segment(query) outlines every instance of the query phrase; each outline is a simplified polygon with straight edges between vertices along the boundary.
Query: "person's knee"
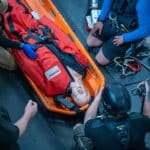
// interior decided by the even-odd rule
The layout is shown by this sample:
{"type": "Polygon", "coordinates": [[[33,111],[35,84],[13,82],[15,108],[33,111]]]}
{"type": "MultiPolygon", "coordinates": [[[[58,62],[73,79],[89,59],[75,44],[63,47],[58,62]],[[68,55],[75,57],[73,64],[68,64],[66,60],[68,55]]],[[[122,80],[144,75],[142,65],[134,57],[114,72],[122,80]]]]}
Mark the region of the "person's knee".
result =
{"type": "Polygon", "coordinates": [[[104,66],[108,64],[109,64],[109,62],[99,58],[99,57],[96,56],[95,58],[99,65],[104,66]]]}
{"type": "Polygon", "coordinates": [[[91,36],[89,35],[87,38],[87,45],[90,47],[94,46],[93,45],[93,40],[91,36]]]}
{"type": "Polygon", "coordinates": [[[87,43],[88,47],[96,47],[101,46],[103,42],[96,37],[90,34],[87,38],[87,43]]]}
{"type": "Polygon", "coordinates": [[[4,48],[0,47],[1,50],[0,55],[0,67],[8,70],[15,70],[17,67],[14,57],[6,50],[4,48]]]}
{"type": "Polygon", "coordinates": [[[110,63],[110,59],[109,61],[104,55],[102,51],[102,50],[101,48],[95,57],[96,61],[101,65],[104,66],[110,63]]]}
{"type": "Polygon", "coordinates": [[[7,69],[10,70],[16,70],[17,66],[17,65],[13,57],[14,56],[11,56],[11,60],[10,58],[8,65],[7,63],[8,67],[7,69]]]}

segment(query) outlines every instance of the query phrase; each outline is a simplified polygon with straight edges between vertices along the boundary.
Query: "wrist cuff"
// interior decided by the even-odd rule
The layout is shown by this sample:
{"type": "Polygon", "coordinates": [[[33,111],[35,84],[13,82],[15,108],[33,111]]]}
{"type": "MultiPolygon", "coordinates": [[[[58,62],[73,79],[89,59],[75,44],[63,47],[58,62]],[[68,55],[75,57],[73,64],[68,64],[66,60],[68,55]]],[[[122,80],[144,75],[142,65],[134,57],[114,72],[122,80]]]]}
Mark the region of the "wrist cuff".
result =
{"type": "Polygon", "coordinates": [[[21,43],[20,46],[20,48],[23,48],[24,44],[25,43],[21,43]]]}

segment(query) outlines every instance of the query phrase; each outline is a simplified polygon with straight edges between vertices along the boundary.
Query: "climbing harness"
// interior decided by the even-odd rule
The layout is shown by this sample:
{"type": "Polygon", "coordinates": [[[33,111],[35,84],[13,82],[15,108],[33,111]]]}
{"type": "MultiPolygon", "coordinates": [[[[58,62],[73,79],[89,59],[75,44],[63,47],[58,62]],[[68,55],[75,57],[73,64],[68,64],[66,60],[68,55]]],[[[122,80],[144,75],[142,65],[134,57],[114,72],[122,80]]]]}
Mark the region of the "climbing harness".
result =
{"type": "Polygon", "coordinates": [[[115,68],[118,68],[121,72],[121,76],[119,77],[123,78],[127,76],[132,75],[140,71],[141,69],[141,63],[139,61],[132,57],[123,57],[125,58],[119,57],[115,57],[117,58],[113,58],[115,59],[113,60],[115,64],[115,68]]]}
{"type": "Polygon", "coordinates": [[[150,81],[150,77],[145,80],[139,83],[138,86],[137,86],[131,90],[131,92],[133,95],[137,95],[141,97],[142,99],[141,113],[143,114],[144,105],[146,93],[146,88],[144,82],[147,81],[149,86],[150,86],[150,82],[148,81],[150,81]]]}
{"type": "Polygon", "coordinates": [[[113,28],[120,29],[117,19],[117,15],[115,13],[111,12],[110,12],[108,16],[108,17],[111,22],[113,28]]]}
{"type": "Polygon", "coordinates": [[[145,80],[139,83],[139,86],[137,86],[131,90],[131,91],[133,95],[137,95],[142,97],[145,96],[146,92],[145,94],[146,91],[144,83],[144,81],[150,82],[150,77],[145,80]],[[141,83],[141,84],[140,85],[140,83],[141,83]],[[143,84],[142,85],[142,83],[143,83],[143,84]]]}

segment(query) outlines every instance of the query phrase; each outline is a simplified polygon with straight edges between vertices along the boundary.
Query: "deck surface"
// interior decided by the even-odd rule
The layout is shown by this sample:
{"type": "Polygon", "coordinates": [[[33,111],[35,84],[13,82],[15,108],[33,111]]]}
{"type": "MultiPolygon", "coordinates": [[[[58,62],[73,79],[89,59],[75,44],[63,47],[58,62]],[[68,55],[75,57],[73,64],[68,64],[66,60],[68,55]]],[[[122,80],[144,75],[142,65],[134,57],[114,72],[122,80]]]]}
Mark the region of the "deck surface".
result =
{"type": "MultiPolygon", "coordinates": [[[[18,143],[20,144],[21,150],[35,150],[33,149],[40,150],[75,150],[75,144],[73,140],[72,132],[72,128],[75,123],[83,118],[69,118],[64,116],[52,114],[46,114],[42,111],[40,106],[38,113],[34,119],[30,123],[27,130],[23,136],[19,139],[18,143]]],[[[5,106],[9,112],[13,122],[14,122],[22,115],[24,108],[25,104],[27,103],[28,99],[33,99],[33,97],[31,89],[26,86],[26,81],[24,81],[23,75],[18,71],[7,71],[0,68],[0,104],[5,106]]],[[[84,28],[84,20],[87,8],[87,4],[88,0],[73,0],[75,1],[67,0],[60,1],[56,0],[52,0],[65,19],[73,30],[83,45],[87,50],[86,39],[88,32],[84,28]]],[[[110,66],[106,67],[99,67],[105,76],[106,82],[110,82],[114,80],[120,81],[122,83],[126,85],[130,92],[132,100],[132,111],[140,112],[141,103],[140,99],[132,94],[130,89],[134,88],[138,84],[136,83],[145,79],[150,76],[150,72],[149,72],[144,68],[142,68],[142,71],[133,76],[128,77],[124,79],[120,79],[119,73],[110,66]]]]}

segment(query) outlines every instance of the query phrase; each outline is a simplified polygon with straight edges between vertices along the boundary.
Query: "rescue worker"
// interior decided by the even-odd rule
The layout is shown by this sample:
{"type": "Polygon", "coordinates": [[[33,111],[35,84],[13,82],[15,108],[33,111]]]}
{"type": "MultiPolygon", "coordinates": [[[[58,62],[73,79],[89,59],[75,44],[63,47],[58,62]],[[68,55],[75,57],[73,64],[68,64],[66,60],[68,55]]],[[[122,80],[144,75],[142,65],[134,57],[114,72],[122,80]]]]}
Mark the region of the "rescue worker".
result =
{"type": "Polygon", "coordinates": [[[0,27],[1,25],[0,34],[0,67],[3,68],[10,70],[14,70],[16,69],[16,65],[15,61],[13,57],[6,48],[14,48],[20,50],[18,49],[23,49],[23,50],[28,57],[32,59],[35,59],[36,57],[35,48],[36,50],[35,46],[31,45],[27,43],[22,43],[15,41],[12,40],[7,38],[3,35],[3,14],[7,11],[8,7],[7,1],[3,0],[1,0],[0,3],[0,14],[1,12],[0,19],[0,27]]]}
{"type": "Polygon", "coordinates": [[[17,141],[22,135],[25,131],[30,120],[34,117],[37,112],[37,103],[31,100],[30,99],[25,107],[24,112],[24,113],[20,119],[16,122],[13,124],[10,119],[9,115],[6,109],[2,107],[0,107],[0,149],[3,150],[18,150],[20,149],[18,143],[17,145],[17,141]]]}
{"type": "Polygon", "coordinates": [[[87,43],[89,47],[96,47],[101,46],[98,52],[95,57],[96,61],[101,65],[106,65],[110,63],[115,57],[120,56],[124,56],[126,52],[129,48],[131,45],[131,43],[135,43],[150,35],[150,30],[149,26],[150,22],[149,18],[150,10],[150,1],[148,0],[129,0],[131,1],[125,0],[105,0],[102,5],[102,9],[97,22],[94,26],[89,35],[87,38],[87,43]]]}
{"type": "Polygon", "coordinates": [[[84,124],[76,124],[73,129],[74,137],[79,149],[86,150],[130,150],[145,150],[144,138],[147,132],[150,132],[150,98],[149,100],[150,90],[147,81],[143,83],[146,89],[146,92],[143,103],[143,114],[134,112],[133,113],[129,113],[131,106],[131,102],[129,94],[126,88],[121,84],[117,82],[110,84],[105,86],[103,91],[101,90],[97,95],[90,106],[86,112],[84,119],[84,124]],[[100,106],[100,100],[104,107],[104,113],[98,116],[96,116],[100,106]]]}

